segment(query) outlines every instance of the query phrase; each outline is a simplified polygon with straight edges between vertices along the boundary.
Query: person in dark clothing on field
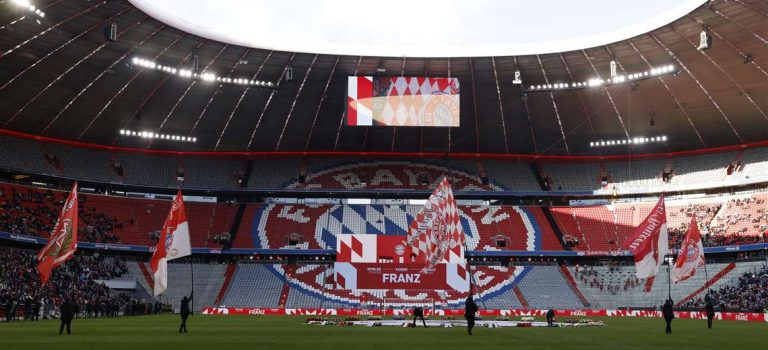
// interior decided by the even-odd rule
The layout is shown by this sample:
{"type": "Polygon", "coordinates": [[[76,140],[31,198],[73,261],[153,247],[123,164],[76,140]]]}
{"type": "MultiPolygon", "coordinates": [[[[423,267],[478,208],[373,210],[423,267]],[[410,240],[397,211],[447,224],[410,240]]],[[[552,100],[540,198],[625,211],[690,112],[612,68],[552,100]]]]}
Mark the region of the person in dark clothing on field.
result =
{"type": "Polygon", "coordinates": [[[705,304],[705,311],[707,319],[707,324],[709,330],[710,328],[711,330],[713,321],[715,314],[714,308],[714,304],[710,296],[711,295],[707,295],[705,299],[706,299],[705,304]]]}
{"type": "Polygon", "coordinates": [[[553,309],[549,309],[546,314],[546,318],[548,326],[549,327],[554,327],[554,322],[555,312],[553,309]]]}
{"type": "Polygon", "coordinates": [[[13,305],[12,307],[13,301],[12,303],[12,298],[9,297],[6,301],[4,306],[5,308],[5,314],[6,322],[10,322],[11,321],[12,309],[13,305]]]}
{"type": "Polygon", "coordinates": [[[63,334],[62,333],[66,325],[67,334],[71,334],[71,323],[75,313],[75,307],[73,303],[69,299],[65,299],[63,303],[60,306],[60,313],[61,321],[59,335],[63,334]]]}
{"type": "Polygon", "coordinates": [[[184,296],[182,299],[180,313],[182,321],[179,329],[179,333],[183,333],[181,332],[187,333],[186,323],[187,319],[191,314],[190,303],[193,297],[193,292],[191,292],[189,297],[184,296]]]}
{"type": "Polygon", "coordinates": [[[670,334],[672,333],[671,324],[673,319],[675,318],[673,310],[673,303],[671,299],[668,299],[662,307],[662,314],[666,324],[665,334],[670,334]]]}
{"type": "Polygon", "coordinates": [[[31,298],[28,298],[26,301],[24,309],[24,320],[26,321],[30,321],[32,318],[32,311],[33,313],[32,307],[32,303],[31,298]]]}
{"type": "Polygon", "coordinates": [[[428,328],[425,321],[423,308],[418,306],[413,309],[413,314],[414,318],[413,320],[413,324],[412,324],[415,329],[416,326],[416,322],[417,318],[421,320],[425,328],[428,328]]]}
{"type": "Polygon", "coordinates": [[[33,302],[33,308],[32,321],[39,321],[39,317],[41,309],[41,305],[39,300],[35,299],[33,302]]]}
{"type": "Polygon", "coordinates": [[[6,317],[8,322],[17,320],[16,319],[16,315],[17,303],[15,299],[12,298],[7,302],[6,307],[6,317]]]}
{"type": "Polygon", "coordinates": [[[465,301],[465,312],[464,316],[467,322],[468,332],[469,335],[472,335],[472,330],[475,324],[475,315],[478,310],[478,308],[471,293],[465,301]]]}

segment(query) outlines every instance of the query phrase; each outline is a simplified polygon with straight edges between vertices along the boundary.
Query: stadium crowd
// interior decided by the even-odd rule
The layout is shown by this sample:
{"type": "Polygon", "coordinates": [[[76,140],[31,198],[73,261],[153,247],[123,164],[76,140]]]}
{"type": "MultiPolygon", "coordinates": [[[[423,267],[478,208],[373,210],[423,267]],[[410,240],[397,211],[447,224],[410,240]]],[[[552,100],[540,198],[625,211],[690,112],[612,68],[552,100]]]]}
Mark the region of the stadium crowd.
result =
{"type": "MultiPolygon", "coordinates": [[[[45,236],[49,235],[59,214],[59,209],[63,204],[63,198],[57,198],[53,191],[49,190],[44,191],[28,188],[8,187],[0,187],[0,227],[0,231],[16,234],[21,234],[33,236],[45,236]]],[[[81,196],[79,206],[79,216],[81,223],[79,228],[80,240],[91,242],[106,243],[118,243],[119,239],[113,231],[122,225],[117,219],[98,212],[96,208],[88,205],[85,196],[81,196]]]]}
{"type": "Polygon", "coordinates": [[[753,235],[756,233],[768,233],[768,208],[766,208],[766,198],[757,197],[757,198],[732,199],[725,204],[726,210],[723,215],[718,216],[718,222],[711,227],[711,232],[715,234],[724,234],[753,235]],[[731,229],[738,227],[735,232],[731,229]]]}
{"type": "Polygon", "coordinates": [[[95,281],[97,280],[118,278],[127,273],[125,262],[116,257],[85,256],[77,255],[65,264],[53,270],[53,274],[47,284],[41,288],[37,270],[36,251],[6,247],[0,247],[0,306],[0,310],[7,321],[22,319],[31,320],[54,316],[56,308],[66,298],[71,299],[79,308],[78,312],[85,316],[116,316],[130,301],[129,296],[117,293],[111,293],[108,287],[95,281]]]}
{"type": "Polygon", "coordinates": [[[704,247],[710,247],[762,243],[768,241],[768,210],[762,207],[766,201],[759,198],[747,198],[745,199],[733,199],[725,204],[725,220],[712,224],[721,207],[720,205],[698,204],[692,204],[669,212],[670,219],[684,214],[685,220],[679,220],[679,225],[670,225],[668,231],[669,235],[670,247],[681,247],[690,225],[690,219],[695,216],[701,233],[704,247]],[[727,230],[732,226],[740,223],[749,223],[753,225],[745,225],[736,232],[727,230]],[[760,215],[742,214],[741,211],[749,211],[751,205],[756,206],[755,211],[760,215]]]}
{"type": "MultiPolygon", "coordinates": [[[[746,273],[740,277],[737,284],[732,286],[725,286],[716,290],[712,290],[709,294],[713,301],[716,311],[746,312],[756,312],[760,313],[768,311],[768,265],[764,265],[760,270],[750,273],[746,273]]],[[[681,305],[682,308],[699,309],[703,308],[706,300],[706,296],[691,300],[681,305]]]]}

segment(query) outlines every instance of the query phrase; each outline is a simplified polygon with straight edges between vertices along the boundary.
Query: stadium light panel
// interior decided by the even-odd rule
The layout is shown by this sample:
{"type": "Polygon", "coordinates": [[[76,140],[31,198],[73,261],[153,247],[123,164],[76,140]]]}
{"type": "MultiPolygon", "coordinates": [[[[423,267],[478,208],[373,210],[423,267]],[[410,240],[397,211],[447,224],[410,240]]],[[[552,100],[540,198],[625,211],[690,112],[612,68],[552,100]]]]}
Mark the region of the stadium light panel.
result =
{"type": "Polygon", "coordinates": [[[12,0],[12,3],[15,5],[25,9],[33,13],[41,18],[45,18],[45,13],[40,9],[38,7],[31,3],[27,0],[12,0]]]}
{"type": "Polygon", "coordinates": [[[589,142],[589,146],[593,148],[598,147],[613,146],[620,145],[624,145],[631,144],[640,145],[648,143],[660,143],[665,142],[668,140],[667,136],[663,135],[662,136],[646,137],[637,137],[626,139],[602,140],[589,142]]]}
{"type": "Polygon", "coordinates": [[[216,81],[222,83],[259,87],[272,87],[276,85],[271,82],[252,80],[242,77],[236,78],[219,76],[213,73],[207,72],[198,74],[188,69],[176,68],[159,64],[153,61],[139,57],[132,57],[131,62],[132,64],[137,66],[171,74],[184,78],[188,78],[199,79],[208,82],[216,81]]]}
{"type": "Polygon", "coordinates": [[[190,142],[197,142],[197,137],[175,135],[163,134],[153,132],[149,131],[136,131],[125,129],[120,129],[118,133],[122,136],[126,136],[137,137],[147,139],[158,139],[179,141],[190,142]]]}
{"type": "Polygon", "coordinates": [[[616,75],[604,80],[598,77],[592,78],[585,81],[565,82],[560,82],[552,84],[531,84],[527,90],[524,89],[523,92],[528,92],[533,91],[540,92],[558,90],[567,90],[588,87],[598,87],[606,85],[614,85],[642,80],[662,75],[671,74],[676,74],[678,71],[674,65],[670,64],[657,67],[653,67],[649,70],[640,72],[634,72],[621,75],[616,75]]]}

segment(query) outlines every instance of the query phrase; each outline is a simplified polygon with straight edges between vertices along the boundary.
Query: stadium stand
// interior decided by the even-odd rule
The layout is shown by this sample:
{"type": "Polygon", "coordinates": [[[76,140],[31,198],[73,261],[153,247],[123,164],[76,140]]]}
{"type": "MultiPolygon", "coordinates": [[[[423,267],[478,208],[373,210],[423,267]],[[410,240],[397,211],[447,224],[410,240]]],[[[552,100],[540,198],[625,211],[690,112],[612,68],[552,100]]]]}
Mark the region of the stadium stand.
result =
{"type": "Polygon", "coordinates": [[[765,311],[768,306],[768,266],[763,265],[759,267],[754,266],[752,271],[744,272],[735,283],[723,286],[717,289],[713,289],[708,296],[696,297],[680,306],[684,308],[695,309],[702,309],[707,297],[712,299],[716,309],[720,311],[744,311],[760,313],[765,311]]]}
{"type": "MultiPolygon", "coordinates": [[[[416,205],[284,204],[252,204],[246,204],[232,246],[238,248],[301,249],[334,249],[336,234],[355,233],[405,235],[409,224],[420,208],[416,205]]],[[[677,246],[681,242],[692,216],[696,215],[707,246],[756,243],[763,241],[768,230],[768,214],[764,206],[767,196],[761,193],[731,197],[716,197],[691,200],[671,200],[667,201],[671,246],[677,246]]],[[[565,250],[540,206],[491,206],[459,206],[469,250],[565,250]]],[[[85,241],[153,246],[170,206],[170,201],[90,194],[81,194],[80,216],[83,223],[81,230],[85,241]]],[[[616,251],[653,206],[653,201],[581,207],[575,206],[550,208],[556,223],[568,245],[579,251],[607,252],[616,251]]],[[[57,205],[63,200],[64,192],[0,183],[0,206],[5,209],[0,215],[0,230],[36,236],[47,235],[59,210],[57,205]]],[[[221,247],[229,243],[239,204],[188,201],[187,207],[193,247],[221,247]]]]}
{"type": "MultiPolygon", "coordinates": [[[[722,197],[708,198],[696,200],[677,200],[667,201],[667,216],[671,246],[679,246],[686,232],[691,219],[695,215],[701,230],[705,236],[705,245],[710,246],[728,245],[724,242],[735,242],[754,243],[759,241],[767,228],[764,210],[759,204],[751,207],[747,205],[735,205],[743,202],[764,203],[761,195],[754,195],[745,201],[731,200],[727,206],[723,207],[722,203],[729,200],[722,197]],[[717,219],[715,215],[732,221],[727,225],[722,223],[723,219],[717,219]],[[738,213],[740,207],[747,208],[751,213],[738,213]],[[752,239],[739,239],[738,236],[748,236],[752,239]],[[723,230],[727,226],[731,231],[723,230]]],[[[579,245],[574,245],[574,249],[588,251],[618,251],[622,243],[649,212],[655,203],[649,202],[610,205],[577,207],[554,207],[550,209],[567,240],[578,241],[579,245]]]]}
{"type": "Polygon", "coordinates": [[[307,163],[307,171],[304,183],[290,185],[294,188],[315,189],[343,189],[347,190],[362,189],[399,189],[422,190],[433,189],[445,177],[451,179],[454,189],[458,191],[481,191],[491,189],[488,185],[484,184],[477,171],[477,164],[469,161],[459,160],[428,159],[424,160],[380,160],[338,159],[309,159],[307,163]]]}
{"type": "MultiPolygon", "coordinates": [[[[212,189],[237,189],[237,180],[247,172],[243,169],[248,162],[252,162],[247,188],[260,190],[291,189],[383,189],[404,188],[422,190],[432,188],[445,175],[455,181],[454,188],[458,191],[510,190],[517,191],[542,191],[530,164],[490,159],[478,160],[448,159],[394,159],[370,160],[351,158],[300,158],[266,159],[207,158],[159,156],[85,149],[0,135],[0,151],[3,168],[38,174],[44,174],[111,183],[120,182],[128,184],[172,188],[182,185],[187,188],[212,189]],[[390,174],[399,180],[399,184],[386,181],[390,174]],[[178,179],[180,172],[185,176],[183,182],[178,179]],[[344,178],[345,173],[356,177],[344,178]],[[363,187],[359,180],[367,180],[363,187]]],[[[747,149],[742,152],[726,152],[680,157],[635,160],[566,162],[544,161],[538,163],[542,176],[550,180],[551,190],[574,191],[626,191],[639,192],[695,186],[705,183],[709,186],[762,178],[768,174],[768,151],[764,147],[747,149]]]]}
{"type": "Polygon", "coordinates": [[[183,183],[184,187],[194,188],[215,189],[232,189],[236,188],[238,184],[237,180],[243,174],[243,161],[222,159],[209,159],[185,158],[181,160],[183,173],[183,183]]]}
{"type": "Polygon", "coordinates": [[[16,170],[39,174],[56,174],[55,170],[46,159],[40,149],[40,145],[31,140],[0,136],[0,168],[11,170],[16,170]]]}
{"type": "Polygon", "coordinates": [[[248,189],[281,189],[286,187],[290,183],[298,182],[301,168],[301,160],[290,158],[285,159],[260,159],[254,160],[251,168],[251,172],[248,184],[248,189]]]}
{"type": "Polygon", "coordinates": [[[628,162],[624,161],[610,162],[605,162],[606,175],[609,181],[609,186],[611,189],[615,187],[618,190],[634,190],[654,188],[663,186],[662,175],[666,161],[661,159],[643,160],[628,162]]]}
{"type": "MultiPolygon", "coordinates": [[[[192,263],[173,262],[168,264],[168,286],[166,292],[158,298],[164,303],[171,305],[177,313],[182,298],[194,290],[194,301],[196,306],[213,305],[221,289],[225,279],[227,264],[209,263],[192,263]],[[192,284],[192,276],[194,272],[194,284],[192,284]]],[[[153,293],[153,283],[150,264],[146,261],[134,261],[127,264],[128,276],[144,289],[150,297],[153,293]]]]}
{"type": "Polygon", "coordinates": [[[123,279],[127,271],[125,262],[121,258],[79,255],[53,271],[51,277],[45,286],[41,286],[37,271],[36,251],[32,250],[0,246],[0,307],[3,315],[12,315],[8,320],[29,319],[35,314],[46,317],[54,315],[56,305],[60,304],[64,298],[71,298],[84,314],[91,309],[87,304],[101,304],[110,314],[128,305],[129,296],[111,291],[108,287],[96,282],[106,280],[123,279]]]}
{"type": "Polygon", "coordinates": [[[764,148],[756,148],[754,149],[749,149],[744,152],[742,163],[735,169],[738,176],[746,178],[759,178],[768,176],[768,149],[764,148]]]}
{"type": "Polygon", "coordinates": [[[502,188],[508,190],[533,191],[537,191],[541,189],[531,169],[529,164],[491,160],[485,160],[481,162],[487,174],[488,180],[502,188]]]}
{"type": "Polygon", "coordinates": [[[281,279],[274,271],[274,267],[266,264],[261,264],[239,263],[229,288],[221,304],[230,307],[277,307],[279,302],[282,287],[284,283],[284,278],[281,279]]]}
{"type": "Polygon", "coordinates": [[[91,150],[51,144],[48,147],[61,163],[63,175],[71,178],[97,181],[107,183],[117,182],[121,180],[115,170],[111,154],[103,151],[91,150]]]}
{"type": "Polygon", "coordinates": [[[546,309],[554,307],[570,309],[581,309],[585,307],[581,302],[576,294],[571,288],[562,274],[558,266],[531,266],[526,276],[520,280],[519,287],[526,299],[530,307],[536,309],[546,309]]]}
{"type": "Polygon", "coordinates": [[[764,233],[768,232],[768,209],[766,202],[768,195],[760,194],[746,197],[731,199],[727,201],[711,222],[710,227],[715,235],[744,237],[753,236],[759,236],[764,233]]]}
{"type": "Polygon", "coordinates": [[[707,183],[711,183],[715,184],[725,180],[727,175],[727,168],[730,163],[736,156],[736,152],[727,152],[723,153],[717,153],[711,154],[706,157],[702,156],[684,157],[672,159],[672,171],[673,175],[670,181],[670,185],[693,185],[707,183]]]}
{"type": "MultiPolygon", "coordinates": [[[[659,307],[667,297],[669,284],[666,277],[666,271],[662,271],[652,283],[652,288],[647,288],[647,281],[635,279],[635,267],[612,264],[595,266],[571,266],[567,269],[573,274],[580,290],[589,301],[593,308],[654,307],[659,307]]],[[[746,273],[751,273],[762,266],[765,262],[745,262],[737,264],[711,263],[707,265],[710,288],[715,289],[737,283],[740,276],[746,273]]],[[[679,303],[697,292],[701,293],[707,279],[703,271],[699,271],[696,275],[684,281],[674,283],[671,289],[673,302],[679,303]]]]}
{"type": "Polygon", "coordinates": [[[180,184],[177,179],[178,171],[180,167],[177,159],[166,157],[158,157],[124,153],[116,153],[116,162],[118,162],[123,170],[123,174],[126,183],[135,184],[141,184],[147,186],[165,187],[172,188],[176,187],[180,184]]]}
{"type": "Polygon", "coordinates": [[[551,178],[552,182],[552,189],[560,191],[591,191],[601,188],[600,183],[600,170],[598,165],[594,163],[546,163],[542,165],[542,176],[551,178]]]}
{"type": "MultiPolygon", "coordinates": [[[[141,245],[153,245],[156,241],[156,233],[162,226],[171,204],[171,201],[87,194],[81,194],[79,210],[81,222],[82,240],[91,242],[118,243],[141,245]]],[[[12,233],[19,233],[34,236],[44,236],[48,235],[59,212],[59,206],[64,198],[64,192],[39,189],[32,187],[4,184],[0,184],[0,206],[4,209],[0,216],[0,229],[12,233]]],[[[202,247],[218,246],[222,244],[213,240],[217,235],[229,232],[233,224],[237,205],[228,203],[186,202],[193,246],[202,247]]]]}

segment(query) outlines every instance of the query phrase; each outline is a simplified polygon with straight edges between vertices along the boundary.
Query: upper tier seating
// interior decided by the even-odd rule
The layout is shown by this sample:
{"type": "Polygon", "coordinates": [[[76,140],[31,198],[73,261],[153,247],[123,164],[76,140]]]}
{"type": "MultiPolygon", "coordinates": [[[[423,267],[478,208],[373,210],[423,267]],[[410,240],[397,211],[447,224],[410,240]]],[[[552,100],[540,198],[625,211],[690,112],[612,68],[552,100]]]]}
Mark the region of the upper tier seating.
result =
{"type": "Polygon", "coordinates": [[[488,179],[502,188],[506,190],[535,191],[542,190],[539,185],[529,164],[525,163],[510,162],[493,160],[486,160],[481,162],[487,174],[488,179]]]}
{"type": "Polygon", "coordinates": [[[183,160],[184,179],[183,184],[185,188],[225,189],[233,189],[238,186],[237,179],[244,171],[243,166],[244,162],[239,160],[217,159],[207,159],[185,158],[183,160]]]}
{"type": "Polygon", "coordinates": [[[32,173],[45,174],[55,174],[56,170],[47,162],[41,149],[39,144],[33,141],[25,139],[20,139],[0,136],[0,169],[17,170],[27,171],[32,173]]]}
{"type": "Polygon", "coordinates": [[[715,183],[725,180],[727,176],[727,168],[729,163],[734,160],[736,156],[736,152],[725,152],[712,154],[705,156],[699,156],[676,158],[673,159],[673,168],[674,176],[671,178],[670,185],[698,185],[708,183],[715,183]]]}
{"type": "Polygon", "coordinates": [[[744,152],[743,159],[743,169],[740,176],[747,178],[756,178],[761,177],[763,178],[768,177],[768,148],[757,148],[755,149],[749,149],[744,152]]]}
{"type": "Polygon", "coordinates": [[[662,159],[655,159],[653,160],[643,160],[628,162],[624,161],[610,162],[605,162],[605,166],[610,183],[609,188],[615,187],[618,190],[633,190],[647,188],[655,188],[665,185],[662,181],[662,175],[666,161],[662,159]]]}
{"type": "Polygon", "coordinates": [[[299,178],[301,166],[301,160],[292,158],[284,159],[260,159],[254,160],[248,184],[248,189],[280,189],[285,188],[288,184],[297,182],[299,178]]]}
{"type": "Polygon", "coordinates": [[[61,163],[61,167],[63,171],[63,175],[71,178],[89,180],[110,183],[119,181],[118,175],[114,169],[111,154],[106,152],[86,149],[82,149],[58,145],[48,145],[48,147],[61,163]]]}
{"type": "MultiPolygon", "coordinates": [[[[43,143],[28,139],[0,136],[0,168],[103,182],[122,182],[128,184],[172,188],[178,187],[208,189],[239,189],[238,180],[247,173],[251,174],[246,188],[261,190],[290,189],[398,189],[427,190],[432,188],[445,176],[452,180],[455,191],[489,191],[502,190],[525,191],[542,191],[531,165],[514,160],[439,158],[435,159],[343,158],[270,158],[249,160],[245,158],[199,158],[76,148],[52,143],[43,143]],[[184,181],[178,181],[179,172],[184,173],[184,181]],[[252,162],[251,169],[245,169],[248,162],[252,162]],[[119,163],[121,170],[114,168],[119,163]]],[[[768,147],[744,149],[743,153],[734,151],[668,158],[610,161],[593,160],[577,162],[535,161],[545,178],[551,179],[551,190],[576,191],[639,191],[662,188],[667,189],[689,186],[702,187],[715,186],[724,181],[768,179],[768,147]],[[670,171],[668,182],[661,181],[665,169],[670,171]]]]}
{"type": "Polygon", "coordinates": [[[484,184],[477,172],[477,165],[473,162],[461,160],[444,160],[440,159],[418,160],[374,160],[344,159],[309,159],[307,163],[306,181],[302,184],[293,184],[288,188],[321,189],[344,189],[348,190],[363,189],[411,189],[424,190],[433,189],[445,176],[450,180],[455,191],[471,191],[486,190],[494,188],[484,184]]]}
{"type": "Polygon", "coordinates": [[[149,156],[136,154],[122,153],[117,153],[116,158],[123,170],[124,178],[127,183],[138,184],[161,187],[177,187],[179,184],[177,178],[180,162],[174,158],[149,156]]]}
{"type": "Polygon", "coordinates": [[[548,164],[543,164],[542,168],[542,172],[552,178],[552,190],[563,191],[591,191],[601,188],[600,183],[600,170],[598,164],[594,163],[565,163],[561,164],[553,163],[548,164]]]}

